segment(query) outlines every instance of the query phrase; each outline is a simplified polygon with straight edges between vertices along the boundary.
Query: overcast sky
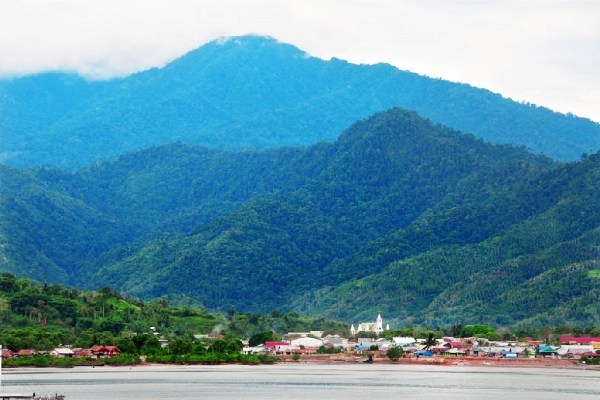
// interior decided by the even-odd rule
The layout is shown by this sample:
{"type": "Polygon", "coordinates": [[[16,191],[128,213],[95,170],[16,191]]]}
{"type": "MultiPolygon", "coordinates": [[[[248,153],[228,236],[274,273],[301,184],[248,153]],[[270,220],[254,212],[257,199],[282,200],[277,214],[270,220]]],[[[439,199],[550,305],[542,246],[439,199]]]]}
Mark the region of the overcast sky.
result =
{"type": "Polygon", "coordinates": [[[111,77],[161,65],[217,37],[252,33],[268,35],[281,41],[293,44],[312,55],[327,59],[336,57],[357,63],[387,62],[401,69],[482,87],[519,101],[526,101],[600,121],[600,0],[513,0],[420,0],[160,0],[0,0],[0,76],[19,75],[47,70],[70,70],[92,77],[111,77]]]}

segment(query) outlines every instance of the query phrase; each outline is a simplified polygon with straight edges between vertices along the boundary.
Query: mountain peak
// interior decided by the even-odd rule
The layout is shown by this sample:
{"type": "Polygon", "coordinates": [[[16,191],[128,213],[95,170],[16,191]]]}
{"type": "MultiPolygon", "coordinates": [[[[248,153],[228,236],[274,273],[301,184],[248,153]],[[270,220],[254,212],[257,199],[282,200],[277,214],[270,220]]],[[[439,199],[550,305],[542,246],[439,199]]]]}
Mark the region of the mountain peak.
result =
{"type": "Polygon", "coordinates": [[[162,68],[147,70],[128,77],[98,82],[74,81],[56,79],[51,82],[20,79],[0,82],[0,154],[12,165],[59,165],[71,168],[114,157],[126,152],[178,140],[188,144],[202,144],[210,147],[234,149],[308,145],[321,141],[334,141],[340,132],[351,123],[379,111],[395,107],[413,110],[435,122],[463,132],[468,132],[493,143],[511,143],[525,145],[534,152],[543,153],[560,160],[575,160],[583,153],[596,152],[600,147],[600,125],[587,120],[555,113],[543,108],[520,104],[485,90],[402,71],[387,65],[358,65],[337,60],[325,61],[309,55],[296,47],[266,36],[246,35],[219,38],[181,57],[162,68]]]}
{"type": "Polygon", "coordinates": [[[233,57],[249,57],[255,59],[258,57],[272,57],[277,55],[281,58],[285,57],[302,58],[307,58],[311,56],[293,45],[278,41],[274,37],[250,34],[242,36],[223,36],[187,53],[173,62],[176,63],[180,60],[182,60],[199,56],[203,59],[208,55],[212,57],[226,58],[229,59],[233,57]]]}

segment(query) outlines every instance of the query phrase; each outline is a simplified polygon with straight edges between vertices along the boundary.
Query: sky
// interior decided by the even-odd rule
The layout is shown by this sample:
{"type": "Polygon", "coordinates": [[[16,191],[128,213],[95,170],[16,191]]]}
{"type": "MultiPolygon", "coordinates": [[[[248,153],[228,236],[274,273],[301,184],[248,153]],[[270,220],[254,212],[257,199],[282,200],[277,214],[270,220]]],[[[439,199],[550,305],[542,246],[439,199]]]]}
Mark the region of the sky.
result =
{"type": "Polygon", "coordinates": [[[570,112],[600,122],[600,0],[287,0],[0,0],[0,77],[10,77],[51,70],[74,71],[94,79],[121,76],[152,67],[161,66],[209,41],[225,36],[252,34],[267,35],[296,46],[314,56],[326,59],[336,57],[355,63],[389,63],[401,69],[485,88],[513,99],[545,106],[564,113],[570,112]]]}

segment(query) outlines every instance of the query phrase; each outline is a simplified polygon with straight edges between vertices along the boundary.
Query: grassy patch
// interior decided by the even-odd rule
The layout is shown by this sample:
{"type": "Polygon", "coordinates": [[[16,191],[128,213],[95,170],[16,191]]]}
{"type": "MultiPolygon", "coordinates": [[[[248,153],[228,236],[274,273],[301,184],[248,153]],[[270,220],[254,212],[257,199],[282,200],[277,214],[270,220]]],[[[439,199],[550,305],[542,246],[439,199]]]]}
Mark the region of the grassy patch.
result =
{"type": "Polygon", "coordinates": [[[592,270],[588,270],[588,272],[587,273],[589,278],[600,278],[600,269],[594,269],[592,270]]]}

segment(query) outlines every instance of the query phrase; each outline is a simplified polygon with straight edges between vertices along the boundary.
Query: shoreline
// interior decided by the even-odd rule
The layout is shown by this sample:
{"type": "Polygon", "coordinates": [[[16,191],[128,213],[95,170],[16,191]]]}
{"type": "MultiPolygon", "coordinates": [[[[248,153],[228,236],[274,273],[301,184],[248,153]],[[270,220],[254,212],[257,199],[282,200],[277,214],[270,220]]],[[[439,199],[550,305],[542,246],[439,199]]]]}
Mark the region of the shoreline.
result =
{"type": "MultiPolygon", "coordinates": [[[[512,368],[554,368],[600,370],[600,365],[592,365],[582,364],[577,360],[559,359],[541,358],[513,359],[474,357],[448,357],[416,358],[412,357],[408,358],[402,358],[396,361],[381,357],[380,358],[374,357],[372,365],[430,365],[442,367],[487,367],[512,368]]],[[[366,364],[363,357],[332,355],[327,355],[327,357],[313,355],[301,357],[299,361],[294,361],[289,357],[280,357],[280,363],[285,364],[299,363],[310,364],[366,364]]]]}
{"type": "Polygon", "coordinates": [[[405,358],[394,361],[387,358],[374,358],[372,363],[365,363],[365,357],[332,355],[305,355],[300,359],[296,361],[289,356],[280,356],[279,362],[253,365],[238,363],[208,364],[192,364],[158,363],[143,362],[138,364],[128,365],[82,365],[70,367],[51,367],[19,366],[3,368],[4,372],[8,373],[20,371],[48,369],[57,370],[93,370],[140,369],[186,367],[216,367],[241,366],[254,368],[268,366],[300,366],[305,365],[356,366],[363,365],[367,368],[374,366],[424,366],[445,368],[493,368],[512,369],[521,368],[591,370],[600,372],[600,365],[592,365],[582,364],[575,360],[553,359],[518,359],[514,360],[500,359],[490,359],[475,357],[458,357],[405,358]]]}

